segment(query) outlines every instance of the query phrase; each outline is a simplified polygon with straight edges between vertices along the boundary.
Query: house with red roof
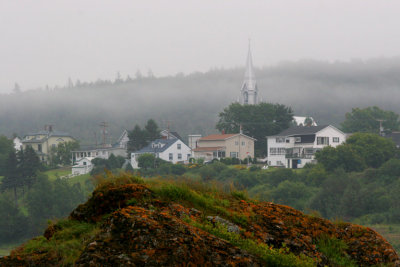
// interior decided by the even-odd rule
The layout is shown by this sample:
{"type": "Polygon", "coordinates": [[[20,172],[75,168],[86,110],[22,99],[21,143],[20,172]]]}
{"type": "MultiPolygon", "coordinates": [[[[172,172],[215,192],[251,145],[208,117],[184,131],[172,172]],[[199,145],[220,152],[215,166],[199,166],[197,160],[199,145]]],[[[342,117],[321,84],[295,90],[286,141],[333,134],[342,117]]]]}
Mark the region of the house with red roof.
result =
{"type": "Polygon", "coordinates": [[[218,159],[227,157],[236,158],[243,160],[249,157],[254,158],[254,142],[256,139],[240,133],[236,134],[215,134],[206,136],[201,138],[197,140],[197,146],[193,150],[193,156],[197,159],[202,158],[207,161],[214,159],[218,159]]]}

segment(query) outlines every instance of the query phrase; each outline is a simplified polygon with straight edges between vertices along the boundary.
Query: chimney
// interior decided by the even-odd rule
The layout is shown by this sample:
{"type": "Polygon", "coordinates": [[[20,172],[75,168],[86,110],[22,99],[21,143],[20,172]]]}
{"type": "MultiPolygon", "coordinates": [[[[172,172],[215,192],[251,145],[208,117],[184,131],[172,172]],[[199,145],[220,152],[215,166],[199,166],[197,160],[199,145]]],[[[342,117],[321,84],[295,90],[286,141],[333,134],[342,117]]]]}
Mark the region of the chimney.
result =
{"type": "Polygon", "coordinates": [[[225,135],[223,134],[225,134],[225,129],[222,129],[221,134],[225,135]]]}

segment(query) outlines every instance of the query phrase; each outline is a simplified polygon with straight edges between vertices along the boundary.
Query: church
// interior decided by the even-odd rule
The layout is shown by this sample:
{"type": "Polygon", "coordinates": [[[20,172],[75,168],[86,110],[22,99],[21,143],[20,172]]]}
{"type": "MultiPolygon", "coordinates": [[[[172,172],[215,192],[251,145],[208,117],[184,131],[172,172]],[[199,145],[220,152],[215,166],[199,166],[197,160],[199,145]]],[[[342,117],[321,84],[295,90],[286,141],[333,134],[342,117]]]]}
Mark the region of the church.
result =
{"type": "Polygon", "coordinates": [[[241,89],[240,104],[244,105],[248,104],[249,105],[253,105],[258,104],[258,90],[254,72],[252,61],[252,57],[251,53],[250,42],[249,44],[248,53],[247,58],[245,76],[245,78],[241,89]]]}

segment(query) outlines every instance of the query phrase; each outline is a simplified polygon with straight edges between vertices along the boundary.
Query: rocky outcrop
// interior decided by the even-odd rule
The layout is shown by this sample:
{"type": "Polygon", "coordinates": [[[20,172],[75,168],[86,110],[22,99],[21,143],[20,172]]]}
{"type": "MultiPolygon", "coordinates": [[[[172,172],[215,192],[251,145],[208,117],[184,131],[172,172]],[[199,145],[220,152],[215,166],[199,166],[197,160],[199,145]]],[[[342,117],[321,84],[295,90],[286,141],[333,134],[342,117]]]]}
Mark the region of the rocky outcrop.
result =
{"type": "MultiPolygon", "coordinates": [[[[226,210],[219,212],[214,209],[195,209],[189,200],[179,201],[170,201],[157,195],[149,186],[142,184],[130,184],[114,185],[110,184],[96,189],[89,200],[75,209],[70,216],[70,220],[95,223],[99,225],[99,232],[89,240],[82,240],[82,249],[75,262],[75,266],[264,266],[266,262],[258,255],[252,254],[196,226],[194,222],[225,226],[228,232],[236,235],[244,240],[250,240],[276,248],[284,247],[294,255],[305,255],[314,260],[315,265],[322,266],[330,262],[317,246],[318,240],[322,237],[341,239],[346,245],[346,255],[359,265],[364,266],[385,264],[391,266],[399,266],[400,262],[397,254],[390,244],[376,232],[371,229],[348,223],[335,224],[325,219],[309,216],[289,207],[266,202],[247,201],[225,196],[226,210]]],[[[46,251],[25,254],[23,245],[9,256],[0,259],[0,266],[15,266],[34,265],[59,266],[63,258],[46,251]]],[[[52,224],[44,234],[47,240],[52,240],[54,234],[62,228],[52,224]]]]}

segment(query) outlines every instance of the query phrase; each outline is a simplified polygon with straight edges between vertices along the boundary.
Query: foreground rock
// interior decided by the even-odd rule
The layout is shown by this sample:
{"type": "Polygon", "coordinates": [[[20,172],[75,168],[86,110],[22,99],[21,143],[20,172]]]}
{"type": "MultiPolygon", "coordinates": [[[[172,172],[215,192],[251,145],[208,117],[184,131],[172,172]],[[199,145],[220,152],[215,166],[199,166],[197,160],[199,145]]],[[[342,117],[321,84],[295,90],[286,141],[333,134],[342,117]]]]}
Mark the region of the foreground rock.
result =
{"type": "MultiPolygon", "coordinates": [[[[202,210],[195,209],[189,201],[169,201],[164,198],[159,198],[155,192],[144,184],[125,184],[99,187],[85,204],[79,206],[71,213],[70,220],[97,223],[100,230],[88,240],[82,240],[82,248],[74,261],[75,266],[265,266],[265,259],[255,254],[251,254],[227,241],[198,228],[194,222],[223,225],[230,232],[245,240],[250,240],[276,248],[284,247],[295,255],[304,255],[313,259],[315,265],[323,266],[332,262],[319,250],[317,243],[322,237],[342,240],[347,245],[345,255],[359,266],[366,266],[384,264],[390,266],[399,266],[400,262],[397,254],[390,244],[372,229],[348,223],[334,224],[327,220],[306,215],[290,207],[269,203],[240,200],[229,197],[225,199],[229,201],[225,211],[219,212],[206,207],[202,210]]],[[[61,266],[63,261],[63,256],[49,250],[37,251],[30,253],[25,253],[23,245],[9,256],[0,259],[0,266],[61,266]]],[[[45,237],[50,241],[61,228],[52,224],[45,232],[45,237]]]]}

